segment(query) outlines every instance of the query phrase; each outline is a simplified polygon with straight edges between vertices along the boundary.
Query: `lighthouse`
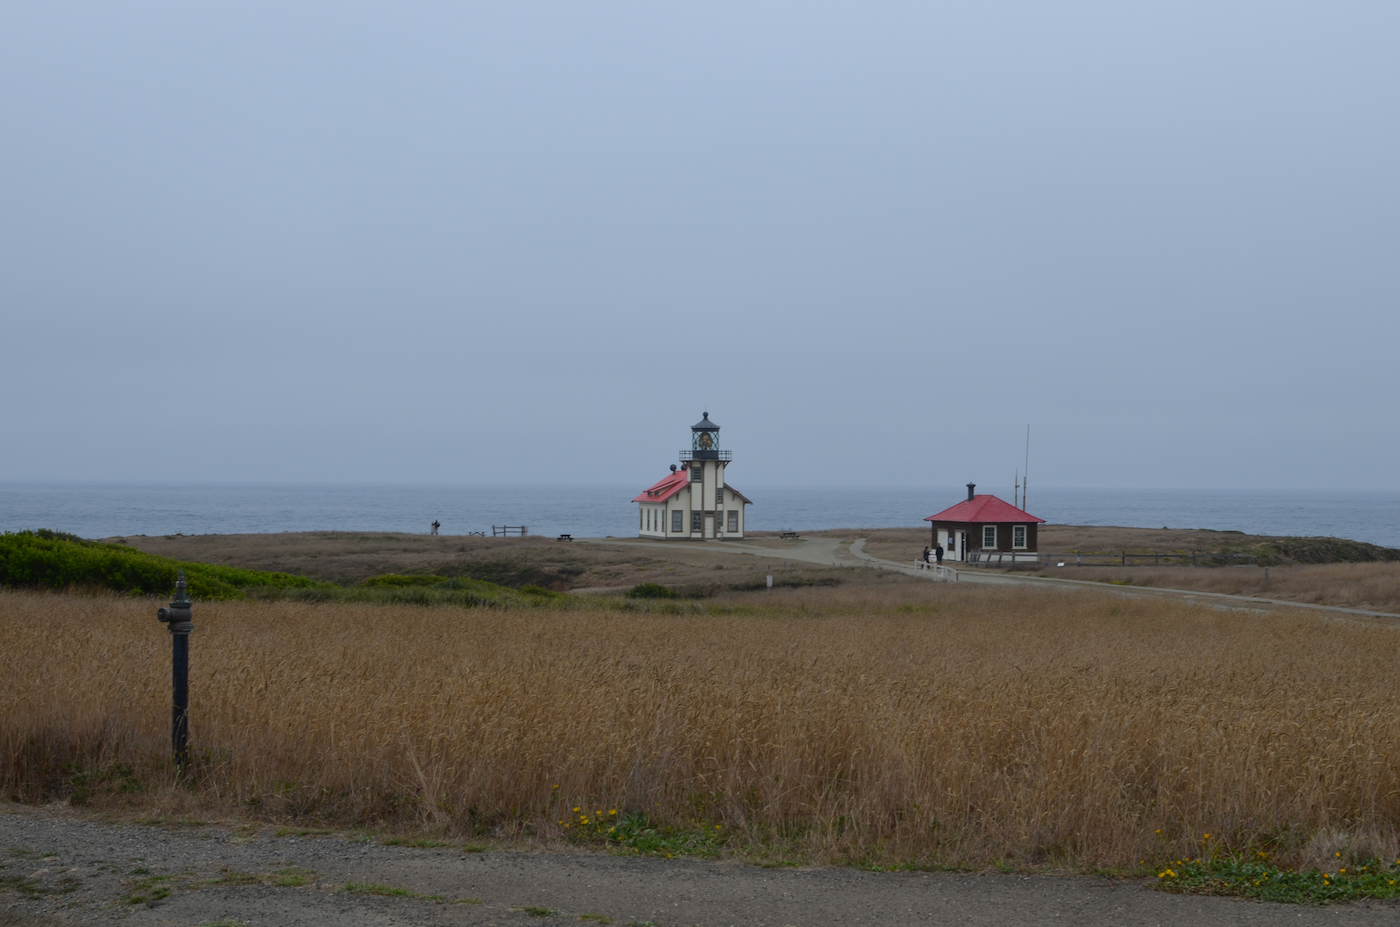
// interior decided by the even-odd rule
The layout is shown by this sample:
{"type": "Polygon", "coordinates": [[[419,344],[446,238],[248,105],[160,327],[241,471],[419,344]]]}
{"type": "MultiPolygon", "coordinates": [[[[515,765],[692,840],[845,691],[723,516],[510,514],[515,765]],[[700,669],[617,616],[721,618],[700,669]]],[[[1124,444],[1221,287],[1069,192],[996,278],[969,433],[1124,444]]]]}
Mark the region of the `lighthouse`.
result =
{"type": "Polygon", "coordinates": [[[731,451],[720,449],[720,425],[710,420],[706,410],[701,421],[692,426],[691,447],[679,453],[680,465],[671,465],[671,473],[633,499],[639,506],[639,536],[664,539],[721,540],[743,538],[746,506],[753,503],[726,482],[726,470],[733,457],[731,451]]]}

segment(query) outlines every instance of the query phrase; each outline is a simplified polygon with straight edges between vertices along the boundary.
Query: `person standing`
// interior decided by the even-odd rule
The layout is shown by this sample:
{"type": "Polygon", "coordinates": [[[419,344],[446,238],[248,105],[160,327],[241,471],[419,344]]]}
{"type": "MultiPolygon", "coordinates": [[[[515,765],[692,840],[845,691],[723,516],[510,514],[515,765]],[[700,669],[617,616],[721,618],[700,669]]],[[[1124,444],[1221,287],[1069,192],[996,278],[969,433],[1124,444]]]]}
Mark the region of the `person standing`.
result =
{"type": "Polygon", "coordinates": [[[923,550],[922,557],[921,559],[927,564],[930,560],[930,547],[925,546],[923,550]]]}
{"type": "Polygon", "coordinates": [[[439,521],[435,519],[431,524],[431,535],[437,536],[439,533],[440,525],[439,521]]]}
{"type": "Polygon", "coordinates": [[[934,549],[937,565],[942,566],[944,555],[944,547],[939,543],[934,549]]]}

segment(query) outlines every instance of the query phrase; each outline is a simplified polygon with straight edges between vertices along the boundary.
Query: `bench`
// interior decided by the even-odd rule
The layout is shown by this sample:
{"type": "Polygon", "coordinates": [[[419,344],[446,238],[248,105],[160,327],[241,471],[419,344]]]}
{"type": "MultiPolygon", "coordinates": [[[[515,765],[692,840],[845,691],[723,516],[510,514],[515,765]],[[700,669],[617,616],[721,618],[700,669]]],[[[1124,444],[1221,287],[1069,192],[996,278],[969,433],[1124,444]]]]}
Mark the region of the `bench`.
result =
{"type": "Polygon", "coordinates": [[[787,540],[798,540],[799,536],[797,532],[793,531],[785,531],[780,533],[780,539],[787,540]]]}
{"type": "Polygon", "coordinates": [[[485,531],[468,531],[465,536],[472,537],[470,536],[485,537],[485,531]]]}
{"type": "Polygon", "coordinates": [[[571,534],[560,534],[557,539],[559,541],[572,541],[572,537],[571,534]]]}

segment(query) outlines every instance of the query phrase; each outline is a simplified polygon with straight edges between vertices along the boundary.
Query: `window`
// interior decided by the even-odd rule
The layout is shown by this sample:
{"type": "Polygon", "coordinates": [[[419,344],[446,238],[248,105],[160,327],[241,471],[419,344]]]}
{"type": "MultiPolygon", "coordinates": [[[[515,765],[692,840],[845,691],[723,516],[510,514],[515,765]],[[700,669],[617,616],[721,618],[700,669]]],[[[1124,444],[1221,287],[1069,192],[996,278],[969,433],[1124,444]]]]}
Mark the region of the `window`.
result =
{"type": "Polygon", "coordinates": [[[639,509],[639,530],[643,530],[645,528],[645,524],[644,520],[645,516],[645,509],[639,509]]]}
{"type": "Polygon", "coordinates": [[[691,471],[691,482],[700,482],[703,478],[703,468],[701,467],[692,466],[691,471]]]}
{"type": "Polygon", "coordinates": [[[997,530],[995,525],[984,525],[982,531],[982,549],[996,549],[997,545],[997,530]]]}
{"type": "Polygon", "coordinates": [[[702,521],[703,515],[701,511],[692,511],[692,532],[698,532],[702,531],[703,527],[702,521]]]}
{"type": "Polygon", "coordinates": [[[739,514],[737,510],[729,510],[727,514],[727,531],[731,533],[736,533],[739,531],[738,522],[738,516],[739,514]]]}
{"type": "Polygon", "coordinates": [[[723,504],[723,500],[724,496],[722,488],[717,488],[716,493],[716,506],[717,510],[723,504]]]}
{"type": "Polygon", "coordinates": [[[1024,525],[1015,525],[1013,528],[1013,549],[1026,549],[1027,545],[1027,527],[1024,525]]]}
{"type": "Polygon", "coordinates": [[[672,511],[672,522],[671,531],[675,533],[679,533],[683,532],[683,511],[678,509],[672,511]]]}

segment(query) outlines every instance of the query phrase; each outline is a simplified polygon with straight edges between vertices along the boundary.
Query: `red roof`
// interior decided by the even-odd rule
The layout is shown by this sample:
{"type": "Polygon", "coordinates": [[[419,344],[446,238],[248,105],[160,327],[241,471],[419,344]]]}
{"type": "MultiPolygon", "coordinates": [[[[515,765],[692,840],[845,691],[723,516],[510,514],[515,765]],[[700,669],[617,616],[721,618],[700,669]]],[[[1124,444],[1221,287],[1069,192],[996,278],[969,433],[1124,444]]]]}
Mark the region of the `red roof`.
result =
{"type": "MultiPolygon", "coordinates": [[[[668,500],[677,494],[690,483],[689,470],[679,470],[672,473],[630,501],[659,503],[668,500]]],[[[722,488],[728,493],[737,496],[746,503],[753,504],[749,499],[731,485],[725,484],[722,488]]]]}
{"type": "Polygon", "coordinates": [[[937,522],[974,523],[1045,523],[1045,519],[1034,516],[990,494],[979,494],[923,520],[937,522]]]}
{"type": "Polygon", "coordinates": [[[676,470],[630,501],[637,502],[660,502],[670,498],[676,494],[689,483],[689,470],[676,470]]]}

